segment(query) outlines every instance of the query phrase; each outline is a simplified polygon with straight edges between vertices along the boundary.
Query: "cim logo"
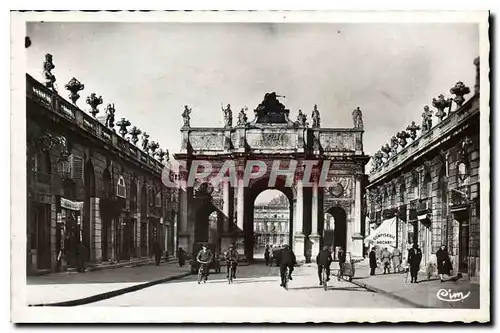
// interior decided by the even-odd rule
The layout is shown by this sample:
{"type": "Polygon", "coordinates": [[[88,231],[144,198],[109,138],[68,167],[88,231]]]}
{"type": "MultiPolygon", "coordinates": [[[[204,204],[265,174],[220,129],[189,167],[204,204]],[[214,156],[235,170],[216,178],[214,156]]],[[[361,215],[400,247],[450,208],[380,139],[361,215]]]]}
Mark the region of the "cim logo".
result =
{"type": "Polygon", "coordinates": [[[447,289],[441,289],[437,291],[437,295],[436,295],[439,300],[447,302],[453,302],[462,301],[466,299],[470,294],[470,290],[465,296],[463,292],[454,292],[453,293],[451,289],[445,290],[447,289]]]}

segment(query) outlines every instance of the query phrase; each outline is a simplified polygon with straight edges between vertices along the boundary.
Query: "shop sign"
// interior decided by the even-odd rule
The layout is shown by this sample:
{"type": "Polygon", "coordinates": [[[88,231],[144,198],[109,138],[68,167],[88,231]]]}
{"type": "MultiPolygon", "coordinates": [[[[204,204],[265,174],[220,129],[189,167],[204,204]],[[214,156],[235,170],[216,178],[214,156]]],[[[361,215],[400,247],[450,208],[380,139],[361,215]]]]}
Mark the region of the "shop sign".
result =
{"type": "Polygon", "coordinates": [[[61,208],[78,211],[83,209],[83,202],[78,202],[69,200],[61,197],[60,202],[61,208]]]}

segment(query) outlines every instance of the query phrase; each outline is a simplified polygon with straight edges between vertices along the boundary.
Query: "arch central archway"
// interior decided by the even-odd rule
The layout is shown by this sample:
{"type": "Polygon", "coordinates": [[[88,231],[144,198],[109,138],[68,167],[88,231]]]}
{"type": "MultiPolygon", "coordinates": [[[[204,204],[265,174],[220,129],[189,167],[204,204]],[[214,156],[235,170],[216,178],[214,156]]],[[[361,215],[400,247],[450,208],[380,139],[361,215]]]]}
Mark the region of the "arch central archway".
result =
{"type": "Polygon", "coordinates": [[[247,191],[245,199],[245,222],[243,227],[244,241],[244,250],[245,258],[250,262],[254,260],[255,242],[256,242],[254,229],[255,215],[255,201],[260,194],[268,190],[276,190],[282,193],[288,201],[289,212],[288,233],[288,237],[285,242],[293,247],[293,221],[294,211],[293,207],[294,197],[294,192],[291,187],[287,187],[285,183],[285,179],[278,177],[276,181],[275,186],[271,187],[269,185],[269,178],[265,177],[260,179],[252,184],[247,191]]]}

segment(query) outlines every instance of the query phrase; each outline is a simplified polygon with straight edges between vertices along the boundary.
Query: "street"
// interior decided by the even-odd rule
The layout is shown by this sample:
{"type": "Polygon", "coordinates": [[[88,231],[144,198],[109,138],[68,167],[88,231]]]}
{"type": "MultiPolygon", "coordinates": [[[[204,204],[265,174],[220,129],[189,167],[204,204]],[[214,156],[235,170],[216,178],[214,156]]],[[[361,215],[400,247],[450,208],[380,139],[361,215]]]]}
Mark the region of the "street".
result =
{"type": "MultiPolygon", "coordinates": [[[[244,307],[293,307],[392,308],[406,308],[410,306],[387,297],[382,294],[369,291],[354,284],[332,277],[327,292],[320,286],[315,265],[299,267],[296,268],[293,274],[293,281],[290,281],[288,292],[279,286],[279,267],[266,267],[264,263],[259,262],[251,265],[238,267],[237,278],[232,285],[228,285],[226,278],[225,270],[219,274],[211,273],[206,284],[197,285],[196,274],[181,279],[157,285],[98,302],[88,304],[83,306],[131,306],[182,306],[225,307],[229,306],[244,307]]],[[[335,262],[332,266],[332,274],[336,273],[336,265],[335,262]]]]}

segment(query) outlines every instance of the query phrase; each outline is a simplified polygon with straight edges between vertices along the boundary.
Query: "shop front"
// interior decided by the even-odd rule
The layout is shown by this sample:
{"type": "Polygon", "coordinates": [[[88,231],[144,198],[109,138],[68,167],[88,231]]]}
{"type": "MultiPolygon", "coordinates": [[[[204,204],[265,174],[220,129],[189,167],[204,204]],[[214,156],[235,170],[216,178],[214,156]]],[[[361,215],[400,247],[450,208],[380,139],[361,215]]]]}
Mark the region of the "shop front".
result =
{"type": "Polygon", "coordinates": [[[56,199],[56,210],[57,214],[56,231],[56,251],[57,255],[56,259],[57,263],[57,270],[61,271],[66,269],[66,267],[77,268],[77,248],[82,239],[82,222],[84,201],[72,201],[63,197],[58,196],[56,199]]]}

